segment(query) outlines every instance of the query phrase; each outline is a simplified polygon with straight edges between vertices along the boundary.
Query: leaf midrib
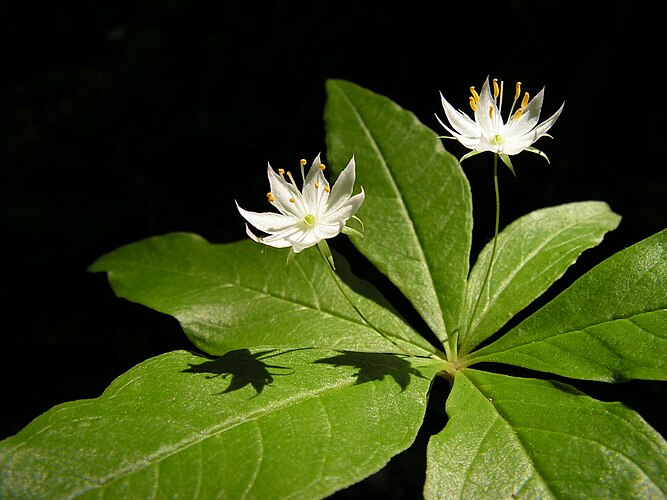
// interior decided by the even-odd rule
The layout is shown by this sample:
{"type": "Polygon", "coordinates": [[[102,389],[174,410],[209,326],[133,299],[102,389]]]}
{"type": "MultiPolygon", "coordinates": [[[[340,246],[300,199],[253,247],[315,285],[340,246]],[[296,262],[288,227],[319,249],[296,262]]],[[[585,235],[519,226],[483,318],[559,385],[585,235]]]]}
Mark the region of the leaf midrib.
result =
{"type": "MultiPolygon", "coordinates": [[[[394,198],[399,202],[401,207],[406,215],[407,223],[411,230],[412,238],[416,245],[422,258],[419,262],[423,263],[426,269],[431,290],[438,306],[439,314],[441,325],[444,330],[444,337],[442,341],[446,340],[448,334],[439,294],[437,292],[433,278],[432,265],[427,257],[418,235],[419,233],[413,222],[410,211],[405,203],[400,191],[398,188],[393,175],[388,175],[387,178],[393,190],[397,194],[394,198]]],[[[346,93],[340,86],[336,85],[339,91],[343,96],[357,119],[363,131],[379,157],[386,173],[391,174],[391,170],[386,162],[382,151],[373,135],[366,125],[362,117],[346,93]]],[[[410,126],[414,128],[415,123],[410,126]]],[[[422,307],[420,304],[419,308],[421,311],[422,307]]]]}
{"type": "MultiPolygon", "coordinates": [[[[214,286],[210,288],[203,288],[197,293],[203,293],[215,289],[232,288],[236,288],[257,294],[264,297],[281,301],[293,305],[297,305],[309,310],[323,313],[340,320],[346,321],[360,327],[371,329],[365,323],[360,320],[357,321],[353,318],[344,316],[337,312],[322,308],[318,309],[314,307],[306,302],[288,298],[271,292],[267,289],[254,288],[240,282],[219,284],[216,278],[208,275],[173,269],[167,267],[150,264],[143,262],[134,262],[125,260],[123,263],[127,268],[132,267],[143,267],[183,276],[193,277],[205,281],[213,282],[214,286]]],[[[107,271],[111,277],[115,271],[107,271]]],[[[302,267],[299,263],[294,263],[300,268],[302,267]]],[[[387,310],[387,314],[394,314],[387,310]]],[[[384,332],[385,328],[379,328],[384,332]]],[[[164,310],[168,314],[172,313],[164,310]]]]}
{"type": "MultiPolygon", "coordinates": [[[[341,379],[334,384],[327,385],[298,395],[282,399],[278,402],[253,411],[242,416],[237,415],[226,421],[197,432],[197,438],[183,440],[167,448],[161,447],[159,451],[141,459],[140,463],[146,465],[139,467],[127,467],[118,469],[115,473],[101,478],[89,487],[83,487],[69,493],[75,497],[88,491],[102,488],[113,482],[145,469],[149,468],[178,453],[236,427],[251,422],[255,423],[262,417],[297,405],[310,399],[319,399],[323,395],[334,391],[353,387],[349,381],[341,379]]],[[[94,404],[96,400],[92,400],[89,404],[94,404]]],[[[116,392],[112,397],[116,397],[116,392]]]]}
{"type": "MultiPolygon", "coordinates": [[[[489,303],[497,303],[500,297],[505,293],[516,277],[520,273],[540,254],[543,248],[550,244],[564,233],[581,224],[590,222],[594,218],[600,217],[601,213],[597,213],[583,219],[575,221],[569,225],[565,226],[545,240],[521,261],[520,266],[516,266],[513,272],[495,288],[497,292],[487,300],[483,310],[474,318],[469,330],[466,331],[465,340],[461,345],[461,351],[463,352],[469,349],[468,344],[470,339],[474,337],[469,334],[470,330],[474,332],[488,315],[489,307],[489,303]]],[[[560,258],[549,266],[550,269],[561,262],[571,258],[571,252],[567,252],[560,258]]],[[[553,248],[556,248],[561,245],[577,239],[573,238],[553,248]]],[[[489,275],[488,286],[491,287],[492,277],[489,275]]],[[[599,243],[604,237],[594,238],[599,243]]],[[[509,239],[509,236],[503,244],[503,248],[509,239]]],[[[576,261],[579,254],[576,254],[573,261],[576,261]]],[[[576,247],[573,251],[577,251],[581,247],[576,247]]],[[[482,264],[487,264],[488,258],[482,264]]],[[[480,289],[479,293],[482,294],[484,291],[480,289]]],[[[475,337],[473,342],[479,341],[475,337]]],[[[559,275],[561,276],[566,272],[564,271],[559,275]]]]}

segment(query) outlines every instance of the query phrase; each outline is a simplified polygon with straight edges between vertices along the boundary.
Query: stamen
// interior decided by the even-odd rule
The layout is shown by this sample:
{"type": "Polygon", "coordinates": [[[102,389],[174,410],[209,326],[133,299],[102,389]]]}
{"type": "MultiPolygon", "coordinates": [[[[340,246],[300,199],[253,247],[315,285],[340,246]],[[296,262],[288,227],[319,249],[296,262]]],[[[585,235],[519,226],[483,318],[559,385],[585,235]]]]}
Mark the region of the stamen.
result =
{"type": "Polygon", "coordinates": [[[314,186],[317,190],[319,188],[319,184],[316,182],[315,181],[314,186]]]}
{"type": "Polygon", "coordinates": [[[296,202],[295,201],[295,198],[293,197],[292,197],[288,200],[292,203],[296,202]]]}
{"type": "Polygon", "coordinates": [[[269,191],[266,195],[267,199],[270,203],[272,203],[276,200],[275,199],[274,195],[270,192],[269,191]]]}
{"type": "Polygon", "coordinates": [[[500,91],[498,83],[498,79],[493,79],[493,95],[495,100],[499,95],[500,93],[500,91]]]}
{"type": "Polygon", "coordinates": [[[480,98],[478,93],[476,91],[474,86],[471,86],[470,89],[471,95],[472,93],[472,98],[474,98],[475,103],[479,102],[480,98]]]}
{"type": "Polygon", "coordinates": [[[523,112],[523,108],[519,108],[513,116],[513,120],[518,120],[521,116],[523,112]]]}
{"type": "Polygon", "coordinates": [[[528,92],[526,92],[521,103],[521,108],[526,108],[527,105],[530,97],[528,92]]]}
{"type": "Polygon", "coordinates": [[[307,160],[305,159],[301,159],[300,162],[300,164],[302,167],[306,165],[307,164],[307,160]]]}
{"type": "Polygon", "coordinates": [[[296,186],[296,183],[290,171],[287,171],[286,174],[293,185],[296,186]]]}
{"type": "Polygon", "coordinates": [[[326,169],[326,168],[325,164],[320,164],[319,168],[321,169],[319,170],[323,170],[322,171],[326,169]]]}
{"type": "Polygon", "coordinates": [[[494,111],[494,106],[492,105],[490,106],[489,107],[489,116],[492,120],[493,119],[494,111]]]}
{"type": "Polygon", "coordinates": [[[279,175],[281,175],[281,176],[285,174],[285,170],[281,168],[279,168],[278,171],[279,175]]]}
{"type": "Polygon", "coordinates": [[[470,106],[474,112],[476,112],[478,108],[474,97],[470,95],[469,100],[470,106]]]}
{"type": "Polygon", "coordinates": [[[516,85],[516,90],[514,100],[516,101],[519,97],[521,93],[521,82],[517,82],[516,85]]]}
{"type": "Polygon", "coordinates": [[[324,189],[324,191],[328,193],[330,192],[330,188],[329,186],[325,186],[324,189]]]}

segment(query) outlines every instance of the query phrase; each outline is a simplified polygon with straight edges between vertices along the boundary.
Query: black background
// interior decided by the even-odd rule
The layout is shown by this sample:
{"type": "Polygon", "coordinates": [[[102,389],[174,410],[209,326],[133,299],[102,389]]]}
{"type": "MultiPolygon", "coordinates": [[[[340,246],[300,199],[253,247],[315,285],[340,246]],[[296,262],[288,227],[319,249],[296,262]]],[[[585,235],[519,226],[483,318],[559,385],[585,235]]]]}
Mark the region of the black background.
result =
{"type": "MultiPolygon", "coordinates": [[[[660,73],[664,51],[655,2],[644,1],[348,2],[312,2],[308,4],[164,1],[4,3],[0,9],[2,67],[0,100],[2,263],[6,271],[2,288],[3,345],[0,438],[13,434],[51,406],[68,400],[97,397],[112,379],[150,356],[190,345],[173,319],[114,297],[104,276],[85,272],[99,255],[147,236],[191,230],[216,243],[244,239],[243,223],[234,206],[234,198],[250,209],[265,210],[266,164],[291,165],[322,152],[326,160],[323,121],[325,79],[345,78],[390,98],[442,133],[433,114],[440,113],[439,90],[455,105],[466,110],[469,85],[479,86],[487,75],[504,79],[511,89],[517,79],[533,94],[546,85],[545,118],[565,100],[565,110],[551,132],[555,140],[543,139],[537,144],[549,154],[551,165],[528,152],[514,158],[518,178],[501,171],[502,226],[530,210],[572,201],[603,200],[624,217],[620,227],[597,248],[586,253],[562,281],[561,288],[601,259],[665,228],[664,110],[660,73]]],[[[647,381],[616,385],[573,383],[599,399],[620,400],[636,409],[663,434],[664,386],[647,381]]],[[[418,495],[423,473],[423,434],[416,450],[394,460],[388,472],[339,495],[353,495],[372,487],[391,495],[418,495]]],[[[475,198],[475,253],[493,234],[493,197],[489,155],[481,155],[464,163],[475,198]]],[[[424,433],[445,425],[441,398],[434,405],[424,433]]],[[[459,157],[466,151],[457,143],[444,144],[459,157]]],[[[440,382],[433,391],[447,390],[440,382]]]]}

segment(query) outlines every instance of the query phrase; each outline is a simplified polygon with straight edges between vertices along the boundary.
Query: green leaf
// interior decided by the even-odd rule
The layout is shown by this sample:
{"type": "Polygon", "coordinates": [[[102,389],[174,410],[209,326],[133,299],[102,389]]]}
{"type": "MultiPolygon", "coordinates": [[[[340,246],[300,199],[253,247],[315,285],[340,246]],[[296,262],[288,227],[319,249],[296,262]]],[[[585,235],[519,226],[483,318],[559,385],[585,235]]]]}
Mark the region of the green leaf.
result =
{"type": "Polygon", "coordinates": [[[428,449],[428,461],[425,498],[664,498],[667,493],[667,443],[638,414],[619,403],[602,402],[591,398],[567,385],[536,379],[523,379],[466,369],[456,375],[453,390],[447,402],[448,423],[443,431],[431,439],[428,449]]]}
{"type": "MultiPolygon", "coordinates": [[[[89,270],[96,272],[106,271],[116,295],[176,317],[191,341],[202,350],[213,355],[220,355],[232,349],[260,347],[267,345],[285,347],[325,347],[337,349],[383,352],[396,352],[397,348],[365,323],[345,299],[328,274],[327,267],[315,247],[299,253],[289,265],[289,275],[286,265],[287,250],[278,250],[247,240],[230,244],[215,245],[194,234],[177,233],[129,244],[101,257],[89,270]]],[[[343,285],[348,294],[373,325],[389,336],[398,338],[406,350],[420,355],[437,350],[386,308],[343,285]]],[[[343,259],[338,257],[339,266],[345,267],[343,259]]]]}
{"type": "Polygon", "coordinates": [[[472,220],[472,208],[469,184],[456,159],[445,151],[435,133],[419,122],[415,116],[384,97],[346,81],[330,80],[326,86],[328,97],[325,110],[328,158],[336,171],[340,171],[354,154],[356,160],[358,182],[366,192],[365,202],[358,214],[365,226],[365,238],[351,238],[358,249],[404,293],[442,342],[458,325],[469,266],[472,220]]]}
{"type": "Polygon", "coordinates": [[[349,353],[314,349],[283,351],[269,349],[262,351],[236,350],[214,360],[183,351],[168,353],[142,363],[115,380],[100,398],[64,403],[43,414],[16,435],[0,442],[0,498],[61,498],[81,495],[110,498],[296,498],[320,498],[358,481],[382,468],[391,457],[411,445],[421,424],[431,379],[438,368],[433,361],[421,371],[413,359],[378,353],[349,353]]]}
{"type": "Polygon", "coordinates": [[[468,361],[488,361],[506,363],[574,378],[612,382],[633,379],[667,380],[667,229],[618,253],[593,268],[552,301],[495,342],[468,356],[468,361]]]}
{"type": "Polygon", "coordinates": [[[583,202],[567,204],[535,211],[513,222],[498,235],[496,254],[491,273],[486,280],[493,245],[493,241],[486,245],[472,271],[469,280],[462,320],[462,329],[459,337],[460,353],[465,354],[496,332],[511,318],[547,290],[576,260],[583,251],[599,244],[606,232],[615,229],[620,221],[620,217],[610,211],[606,203],[599,202],[583,202]]]}

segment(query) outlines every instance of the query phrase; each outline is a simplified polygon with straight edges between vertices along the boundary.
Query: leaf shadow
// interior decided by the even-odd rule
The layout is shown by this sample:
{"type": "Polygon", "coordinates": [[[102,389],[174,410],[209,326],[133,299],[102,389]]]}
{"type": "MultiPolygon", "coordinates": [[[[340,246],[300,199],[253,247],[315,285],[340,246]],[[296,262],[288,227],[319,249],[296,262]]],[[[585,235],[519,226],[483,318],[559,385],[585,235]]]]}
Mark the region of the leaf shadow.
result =
{"type": "Polygon", "coordinates": [[[404,356],[396,354],[386,353],[373,353],[346,351],[339,351],[340,354],[330,357],[317,360],[313,363],[324,364],[328,364],[334,366],[350,366],[354,367],[358,370],[354,375],[356,379],[355,385],[359,385],[367,382],[376,381],[381,381],[390,376],[400,387],[402,392],[409,386],[411,376],[416,376],[420,378],[426,378],[406,360],[404,356]]]}
{"type": "Polygon", "coordinates": [[[285,351],[273,349],[253,353],[248,349],[241,349],[228,352],[219,358],[213,359],[197,364],[190,363],[190,367],[181,371],[187,373],[205,373],[210,374],[205,378],[212,379],[218,377],[225,379],[231,377],[228,387],[217,394],[223,394],[232,392],[242,389],[247,386],[252,386],[255,391],[255,397],[260,395],[265,387],[274,383],[274,375],[288,375],[295,372],[292,368],[276,365],[267,364],[264,360],[285,353],[285,351]],[[283,370],[292,370],[286,373],[271,373],[268,369],[283,370]]]}

